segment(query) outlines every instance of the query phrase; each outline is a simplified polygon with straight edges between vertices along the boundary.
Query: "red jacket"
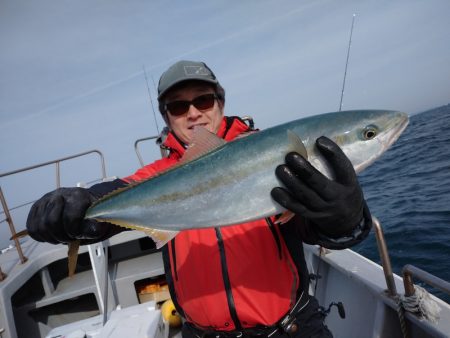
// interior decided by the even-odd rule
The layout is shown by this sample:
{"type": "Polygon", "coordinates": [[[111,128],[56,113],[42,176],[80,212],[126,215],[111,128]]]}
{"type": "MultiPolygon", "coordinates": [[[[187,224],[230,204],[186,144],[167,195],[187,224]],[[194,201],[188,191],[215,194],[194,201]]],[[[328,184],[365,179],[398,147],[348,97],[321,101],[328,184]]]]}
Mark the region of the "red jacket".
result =
{"type": "MultiPolygon", "coordinates": [[[[163,248],[165,267],[172,298],[179,312],[191,323],[201,328],[230,331],[254,327],[258,325],[270,326],[278,322],[289,310],[295,302],[301,285],[299,263],[304,266],[301,241],[295,242],[295,258],[286,242],[286,235],[282,234],[283,229],[269,220],[261,220],[229,227],[182,231],[163,248]]],[[[170,150],[169,156],[144,167],[123,180],[128,182],[147,178],[176,164],[184,153],[184,148],[170,132],[164,143],[170,150]]],[[[242,133],[248,131],[249,127],[241,119],[226,117],[222,122],[217,134],[226,140],[231,140],[242,133]]]]}

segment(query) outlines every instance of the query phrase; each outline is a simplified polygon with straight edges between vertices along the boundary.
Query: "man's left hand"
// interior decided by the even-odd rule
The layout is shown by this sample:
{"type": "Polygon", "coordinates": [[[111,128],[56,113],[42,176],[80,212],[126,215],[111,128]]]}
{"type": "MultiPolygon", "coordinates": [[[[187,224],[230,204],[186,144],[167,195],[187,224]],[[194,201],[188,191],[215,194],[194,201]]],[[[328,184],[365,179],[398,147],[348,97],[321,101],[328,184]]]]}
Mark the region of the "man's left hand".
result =
{"type": "Polygon", "coordinates": [[[337,144],[323,136],[316,140],[316,146],[327,161],[335,175],[335,180],[331,180],[316,169],[304,158],[297,153],[288,153],[285,159],[286,163],[277,167],[276,172],[277,176],[285,186],[285,188],[277,187],[272,190],[271,195],[283,207],[303,217],[316,226],[321,233],[332,238],[338,238],[349,234],[361,221],[363,217],[364,198],[352,164],[337,144]]]}

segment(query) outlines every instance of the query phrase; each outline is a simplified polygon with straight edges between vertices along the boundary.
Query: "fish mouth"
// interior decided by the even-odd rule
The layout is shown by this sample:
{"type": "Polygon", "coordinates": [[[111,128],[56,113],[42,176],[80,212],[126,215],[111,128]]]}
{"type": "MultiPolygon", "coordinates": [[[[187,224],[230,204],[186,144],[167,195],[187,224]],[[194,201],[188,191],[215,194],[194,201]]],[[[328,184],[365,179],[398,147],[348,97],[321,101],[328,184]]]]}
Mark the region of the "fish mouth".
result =
{"type": "Polygon", "coordinates": [[[400,136],[409,124],[409,115],[406,113],[398,112],[399,115],[394,124],[392,128],[392,132],[388,139],[388,146],[395,142],[400,136]]]}
{"type": "Polygon", "coordinates": [[[356,172],[359,173],[360,172],[377,160],[378,157],[380,156],[392,146],[400,136],[406,128],[409,123],[409,115],[405,113],[401,112],[389,112],[395,114],[394,116],[390,115],[391,119],[386,126],[388,130],[381,135],[380,134],[380,138],[377,138],[377,143],[379,144],[379,148],[377,152],[370,158],[366,161],[358,164],[354,166],[356,172]]]}

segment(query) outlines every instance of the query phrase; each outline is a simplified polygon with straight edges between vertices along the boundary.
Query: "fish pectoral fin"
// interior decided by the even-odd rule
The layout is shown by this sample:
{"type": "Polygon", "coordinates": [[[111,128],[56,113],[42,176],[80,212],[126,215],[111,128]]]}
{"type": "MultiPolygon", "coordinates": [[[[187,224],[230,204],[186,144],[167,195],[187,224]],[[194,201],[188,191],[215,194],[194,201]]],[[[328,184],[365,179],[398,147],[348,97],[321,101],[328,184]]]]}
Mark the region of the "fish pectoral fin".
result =
{"type": "Polygon", "coordinates": [[[304,157],[306,159],[308,159],[308,156],[306,148],[303,142],[299,136],[291,130],[287,130],[288,137],[290,145],[291,146],[290,150],[298,153],[304,157]]]}
{"type": "Polygon", "coordinates": [[[288,211],[283,212],[279,218],[275,220],[274,224],[282,224],[286,223],[292,219],[295,215],[295,213],[291,211],[287,210],[288,211]]]}
{"type": "Polygon", "coordinates": [[[192,161],[226,144],[224,140],[213,133],[209,132],[206,128],[199,126],[195,126],[193,134],[192,141],[186,150],[180,162],[184,163],[192,161]]]}
{"type": "Polygon", "coordinates": [[[140,229],[142,231],[152,238],[152,239],[156,244],[157,249],[159,249],[162,247],[175,237],[179,232],[180,231],[175,231],[163,230],[153,229],[148,228],[144,229],[140,229]]]}

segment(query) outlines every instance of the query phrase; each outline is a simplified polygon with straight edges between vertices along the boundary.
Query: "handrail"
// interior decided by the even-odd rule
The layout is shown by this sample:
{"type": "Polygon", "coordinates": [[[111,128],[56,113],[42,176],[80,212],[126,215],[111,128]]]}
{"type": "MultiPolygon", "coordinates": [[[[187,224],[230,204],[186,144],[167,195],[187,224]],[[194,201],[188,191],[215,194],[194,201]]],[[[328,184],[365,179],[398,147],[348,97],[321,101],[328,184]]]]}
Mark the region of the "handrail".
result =
{"type": "MultiPolygon", "coordinates": [[[[58,189],[61,185],[60,170],[60,163],[69,160],[87,155],[94,153],[98,154],[100,156],[102,176],[103,179],[107,178],[106,173],[105,162],[103,153],[100,151],[95,149],[69,156],[46,162],[3,173],[0,173],[0,178],[20,173],[42,167],[50,165],[55,164],[56,168],[56,186],[58,189]]],[[[16,233],[15,228],[10,212],[12,209],[8,208],[4,195],[0,185],[0,200],[2,205],[3,211],[6,217],[3,221],[7,221],[10,227],[11,237],[15,242],[18,253],[21,260],[22,264],[26,262],[27,258],[23,254],[19,240],[19,239],[16,233]]],[[[6,276],[0,271],[0,277],[4,278],[6,276]]],[[[33,202],[31,202],[21,205],[21,207],[29,204],[33,202]]]]}
{"type": "MultiPolygon", "coordinates": [[[[60,168],[59,163],[72,159],[84,156],[93,153],[97,153],[100,157],[101,163],[102,179],[106,178],[106,169],[104,157],[103,153],[100,151],[95,149],[92,150],[65,157],[50,161],[45,162],[35,165],[30,166],[15,170],[3,173],[0,174],[0,178],[31,170],[45,166],[53,164],[57,165],[56,166],[56,186],[58,189],[61,185],[60,180],[60,168]]],[[[31,201],[8,209],[11,211],[20,208],[33,203],[35,201],[31,201]]],[[[6,220],[5,219],[0,221],[0,223],[6,220]]],[[[5,213],[3,210],[0,214],[5,213]]]]}
{"type": "Polygon", "coordinates": [[[428,284],[437,289],[450,295],[450,283],[423,270],[419,268],[409,264],[408,264],[403,267],[402,272],[405,291],[405,296],[409,297],[415,294],[415,290],[412,277],[415,277],[420,280],[428,284]]]}
{"type": "Polygon", "coordinates": [[[389,296],[394,297],[398,296],[397,292],[392,268],[386,243],[381,225],[379,221],[376,217],[372,217],[372,221],[374,228],[376,238],[380,257],[387,286],[389,296]]]}
{"type": "Polygon", "coordinates": [[[60,174],[59,163],[68,160],[86,155],[93,153],[97,153],[101,158],[102,170],[102,177],[106,179],[106,173],[104,157],[101,151],[95,149],[88,151],[69,156],[46,162],[31,166],[0,174],[0,178],[3,177],[34,169],[52,164],[56,164],[57,168],[57,187],[60,187],[60,174]]]}
{"type": "Polygon", "coordinates": [[[6,216],[6,220],[9,224],[10,230],[12,237],[11,237],[14,241],[16,245],[17,251],[19,255],[22,264],[26,262],[27,261],[27,257],[23,254],[20,243],[19,238],[17,237],[15,229],[14,224],[4,197],[3,192],[0,185],[0,199],[2,206],[3,209],[6,216]]]}
{"type": "MultiPolygon", "coordinates": [[[[145,164],[142,157],[138,146],[139,144],[140,143],[144,141],[156,139],[160,136],[158,134],[157,136],[153,136],[137,139],[134,144],[135,151],[136,153],[141,166],[142,168],[145,164]]],[[[163,150],[161,148],[161,154],[164,158],[163,150]]]]}
{"type": "Polygon", "coordinates": [[[409,338],[410,336],[409,329],[408,329],[404,315],[404,309],[400,306],[399,299],[395,283],[394,276],[389,255],[384,235],[381,224],[376,217],[372,216],[372,223],[374,228],[378,249],[387,286],[388,294],[395,301],[397,305],[396,309],[402,333],[404,338],[409,338]]]}

